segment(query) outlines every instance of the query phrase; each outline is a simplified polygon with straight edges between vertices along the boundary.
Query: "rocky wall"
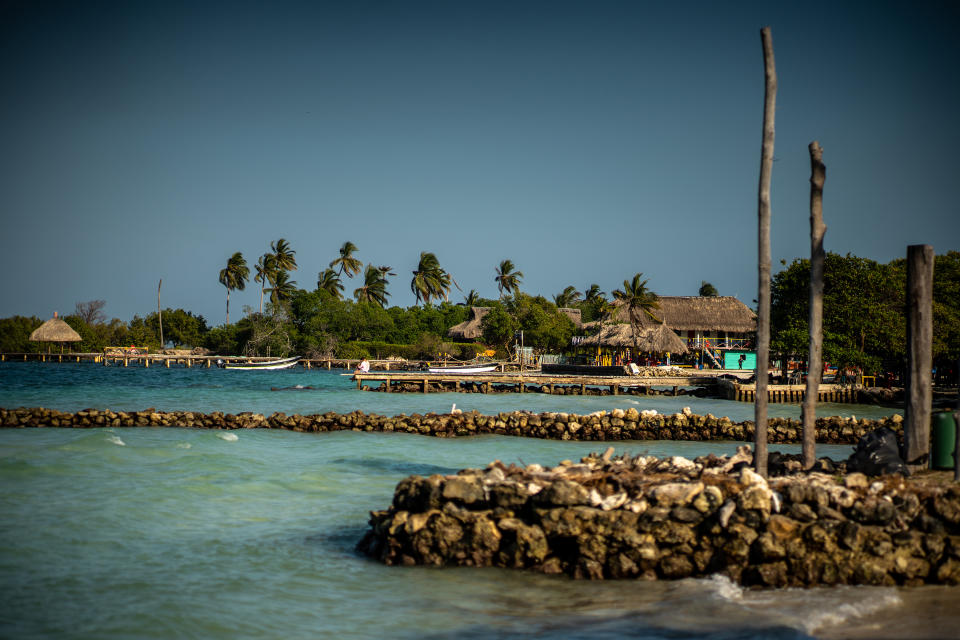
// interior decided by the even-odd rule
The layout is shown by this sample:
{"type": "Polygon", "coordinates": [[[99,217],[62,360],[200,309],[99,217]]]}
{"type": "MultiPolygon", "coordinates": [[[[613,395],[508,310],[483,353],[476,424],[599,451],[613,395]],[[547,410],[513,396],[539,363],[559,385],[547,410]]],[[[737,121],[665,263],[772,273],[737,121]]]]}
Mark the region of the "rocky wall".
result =
{"type": "MultiPolygon", "coordinates": [[[[88,409],[73,413],[41,408],[0,409],[0,427],[70,427],[77,428],[106,427],[165,426],[220,429],[269,428],[308,432],[320,432],[346,430],[400,432],[442,437],[494,434],[561,440],[610,441],[625,440],[754,441],[754,425],[752,421],[735,422],[725,417],[694,415],[687,410],[669,415],[631,409],[587,414],[513,412],[485,415],[475,412],[387,416],[357,411],[345,414],[331,412],[309,415],[274,413],[268,416],[255,413],[226,414],[221,412],[205,413],[182,411],[167,412],[150,409],[132,412],[88,409]]],[[[818,418],[816,442],[824,444],[854,444],[867,432],[885,425],[902,434],[902,416],[895,415],[878,420],[832,417],[818,418]]],[[[803,428],[798,420],[772,417],[768,424],[768,442],[773,443],[799,443],[803,428]]]]}
{"type": "Polygon", "coordinates": [[[497,460],[485,469],[468,469],[451,476],[409,477],[398,483],[391,507],[371,514],[370,529],[357,548],[389,565],[488,566],[525,569],[580,578],[675,579],[720,573],[743,585],[773,587],[849,584],[881,585],[960,584],[960,489],[954,484],[941,485],[892,475],[876,481],[856,472],[843,477],[814,473],[773,478],[768,482],[747,467],[753,460],[746,446],[736,456],[699,458],[611,457],[612,448],[603,456],[591,455],[577,464],[566,461],[555,467],[504,465],[497,460]]]}

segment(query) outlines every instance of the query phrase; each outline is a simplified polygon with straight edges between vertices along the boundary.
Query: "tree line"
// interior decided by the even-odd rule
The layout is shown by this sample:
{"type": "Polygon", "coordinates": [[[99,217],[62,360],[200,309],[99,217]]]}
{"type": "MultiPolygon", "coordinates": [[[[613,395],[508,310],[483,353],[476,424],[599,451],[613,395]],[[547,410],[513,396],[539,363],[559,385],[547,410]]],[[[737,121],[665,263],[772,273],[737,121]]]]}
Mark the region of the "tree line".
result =
{"type": "MultiPolygon", "coordinates": [[[[656,309],[656,296],[638,273],[608,295],[594,282],[581,291],[570,285],[550,298],[521,292],[523,274],[511,260],[504,260],[493,269],[499,298],[486,300],[470,289],[458,304],[451,301],[451,291],[459,286],[431,252],[423,252],[409,284],[418,304],[408,308],[387,305],[389,279],[396,275],[390,266],[362,263],[352,242],[345,242],[328,268],[320,272],[314,290],[300,289],[290,273],[297,270],[295,252],[282,237],[257,261],[253,280],[262,288],[258,309],[245,308],[242,319],[212,328],[204,317],[179,308],[162,311],[164,339],[179,347],[203,347],[216,354],[300,355],[347,358],[396,356],[431,359],[443,354],[468,360],[482,347],[472,344],[455,344],[447,336],[448,329],[468,319],[470,306],[490,307],[481,325],[483,344],[505,355],[519,331],[524,331],[524,344],[540,352],[564,352],[580,331],[558,308],[579,308],[583,322],[608,319],[618,304],[627,304],[631,323],[639,326],[639,316],[656,309]],[[350,298],[344,295],[347,280],[360,276],[350,298]]],[[[825,261],[824,354],[828,362],[872,371],[900,369],[905,355],[905,261],[900,259],[884,264],[855,256],[830,253],[825,261]]],[[[774,356],[805,358],[807,346],[809,260],[795,259],[772,278],[772,352],[774,356]]],[[[75,312],[63,318],[83,337],[76,350],[98,351],[106,346],[131,345],[159,348],[159,319],[156,312],[125,321],[104,318],[102,300],[78,303],[75,312]]],[[[940,363],[960,357],[960,252],[952,251],[936,257],[934,288],[934,359],[940,363]]],[[[16,316],[0,319],[0,352],[35,352],[46,347],[29,341],[29,334],[43,322],[40,318],[16,316]]],[[[218,277],[227,290],[227,313],[231,291],[244,289],[251,273],[239,251],[231,256],[218,277]]],[[[718,295],[714,285],[702,281],[699,295],[718,295]]]]}

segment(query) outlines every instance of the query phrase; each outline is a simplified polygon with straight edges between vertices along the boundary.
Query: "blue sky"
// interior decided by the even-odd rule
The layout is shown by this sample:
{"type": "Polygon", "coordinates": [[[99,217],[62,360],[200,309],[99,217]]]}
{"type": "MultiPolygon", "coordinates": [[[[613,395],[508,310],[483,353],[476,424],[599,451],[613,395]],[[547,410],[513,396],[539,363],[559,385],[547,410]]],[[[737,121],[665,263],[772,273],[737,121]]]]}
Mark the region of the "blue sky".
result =
{"type": "MultiPolygon", "coordinates": [[[[509,257],[525,275],[522,290],[551,296],[571,283],[581,290],[595,281],[607,293],[638,271],[662,295],[695,295],[702,279],[749,303],[756,297],[756,220],[763,92],[760,27],[772,27],[779,81],[773,185],[772,253],[775,261],[808,255],[809,141],[821,141],[827,172],[824,202],[827,249],[885,261],[905,255],[907,244],[932,243],[938,253],[960,248],[958,124],[960,6],[952,2],[430,2],[5,2],[0,9],[0,271],[0,316],[70,313],[78,301],[105,299],[107,315],[125,320],[155,310],[157,281],[163,279],[163,305],[193,310],[214,325],[224,322],[225,291],[217,276],[230,254],[241,250],[251,267],[274,239],[285,237],[296,251],[298,286],[309,289],[346,239],[356,243],[362,261],[394,266],[390,303],[413,305],[409,282],[421,251],[433,251],[464,289],[495,297],[494,266],[509,257]]],[[[231,296],[232,321],[259,299],[253,282],[231,296]]]]}

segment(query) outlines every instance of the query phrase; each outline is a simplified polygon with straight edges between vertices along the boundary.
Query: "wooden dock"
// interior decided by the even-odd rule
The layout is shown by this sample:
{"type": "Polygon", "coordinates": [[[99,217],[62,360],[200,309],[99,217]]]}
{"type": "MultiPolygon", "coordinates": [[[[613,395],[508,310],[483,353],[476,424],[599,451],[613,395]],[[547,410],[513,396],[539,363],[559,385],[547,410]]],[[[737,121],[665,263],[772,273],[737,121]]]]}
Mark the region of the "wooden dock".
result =
{"type": "Polygon", "coordinates": [[[408,392],[414,385],[421,393],[450,391],[454,392],[469,391],[488,393],[495,391],[506,391],[556,394],[558,390],[565,395],[586,395],[588,390],[607,390],[613,396],[621,393],[646,394],[654,387],[672,388],[673,394],[678,395],[680,388],[689,386],[708,387],[716,384],[716,375],[698,373],[686,376],[652,377],[568,375],[555,375],[532,372],[523,373],[447,374],[420,372],[371,372],[353,374],[352,379],[356,381],[358,389],[370,389],[367,383],[380,383],[379,388],[385,392],[408,392]]]}
{"type": "MultiPolygon", "coordinates": [[[[692,387],[709,388],[712,395],[743,402],[754,402],[757,385],[736,380],[737,374],[728,370],[685,370],[683,375],[665,377],[643,376],[600,376],[545,374],[538,372],[503,371],[485,374],[437,374],[419,370],[430,363],[413,361],[371,360],[372,371],[362,374],[352,374],[358,389],[370,389],[369,383],[379,383],[379,389],[385,392],[509,392],[566,395],[628,394],[633,395],[648,395],[655,389],[665,389],[668,395],[681,395],[681,388],[692,387]]],[[[220,360],[226,363],[239,363],[265,361],[274,358],[264,357],[170,354],[136,354],[110,355],[102,353],[72,353],[0,353],[0,361],[30,361],[50,363],[71,363],[88,362],[109,366],[211,368],[220,360]]],[[[820,384],[817,402],[854,403],[858,401],[862,385],[820,384]]],[[[805,396],[805,385],[771,385],[767,389],[769,403],[800,403],[805,396]]],[[[337,369],[354,370],[360,361],[356,359],[314,358],[301,360],[297,365],[306,369],[337,369]]]]}
{"type": "MultiPolygon", "coordinates": [[[[693,387],[712,388],[712,395],[743,402],[753,402],[756,395],[756,385],[724,377],[729,371],[705,371],[694,370],[688,375],[663,377],[619,376],[552,375],[539,373],[441,374],[422,372],[372,372],[352,375],[358,389],[373,390],[369,383],[379,383],[376,390],[387,392],[472,392],[489,393],[496,392],[536,393],[569,395],[596,395],[597,391],[614,396],[622,394],[647,395],[655,388],[667,388],[666,395],[680,395],[680,388],[693,387]]],[[[824,402],[850,403],[857,402],[861,386],[821,384],[817,401],[824,402]]],[[[768,385],[768,403],[800,403],[805,395],[805,385],[768,385]]]]}

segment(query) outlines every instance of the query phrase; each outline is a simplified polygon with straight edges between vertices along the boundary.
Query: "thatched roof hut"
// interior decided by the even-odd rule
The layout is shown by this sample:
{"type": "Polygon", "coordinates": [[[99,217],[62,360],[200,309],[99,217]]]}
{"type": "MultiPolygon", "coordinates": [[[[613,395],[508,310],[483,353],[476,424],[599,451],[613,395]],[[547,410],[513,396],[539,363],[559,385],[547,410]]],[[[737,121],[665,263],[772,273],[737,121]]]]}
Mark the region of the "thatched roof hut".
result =
{"type": "Polygon", "coordinates": [[[568,308],[560,307],[558,311],[569,318],[574,324],[578,328],[583,327],[581,310],[574,308],[568,308]]]}
{"type": "MultiPolygon", "coordinates": [[[[642,353],[663,353],[684,354],[688,353],[688,349],[684,342],[665,324],[656,324],[638,329],[636,345],[642,353]]],[[[634,348],[634,338],[632,329],[629,324],[618,323],[616,324],[603,324],[597,334],[586,337],[579,344],[587,346],[604,346],[616,348],[634,348]]],[[[596,323],[587,323],[596,329],[596,323]]]]}
{"type": "MultiPolygon", "coordinates": [[[[467,321],[455,325],[448,330],[447,336],[454,339],[465,340],[474,340],[479,339],[482,335],[482,331],[481,324],[483,319],[491,309],[490,307],[471,307],[471,314],[467,321]]],[[[559,308],[558,311],[570,319],[578,329],[583,326],[581,313],[580,309],[568,308],[559,308]]]]}
{"type": "Polygon", "coordinates": [[[42,324],[42,325],[32,332],[29,338],[31,341],[44,342],[57,342],[61,343],[82,342],[81,336],[63,320],[59,318],[55,312],[53,317],[42,324]]]}
{"type": "Polygon", "coordinates": [[[491,307],[471,307],[471,314],[469,319],[450,328],[447,333],[448,337],[455,339],[470,340],[474,340],[480,338],[482,334],[481,323],[484,316],[490,311],[491,307]]]}
{"type": "MultiPolygon", "coordinates": [[[[723,331],[731,333],[749,333],[756,330],[756,314],[737,298],[730,296],[660,296],[658,302],[659,308],[651,311],[656,320],[642,313],[641,324],[645,327],[657,326],[661,320],[676,331],[723,331]]],[[[630,323],[627,307],[620,305],[613,317],[614,322],[630,323]]]]}

